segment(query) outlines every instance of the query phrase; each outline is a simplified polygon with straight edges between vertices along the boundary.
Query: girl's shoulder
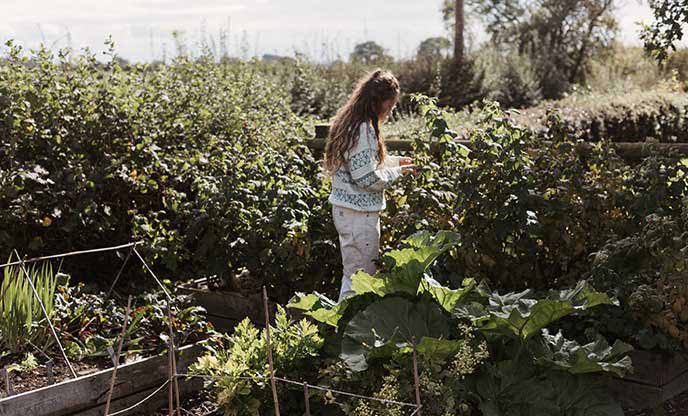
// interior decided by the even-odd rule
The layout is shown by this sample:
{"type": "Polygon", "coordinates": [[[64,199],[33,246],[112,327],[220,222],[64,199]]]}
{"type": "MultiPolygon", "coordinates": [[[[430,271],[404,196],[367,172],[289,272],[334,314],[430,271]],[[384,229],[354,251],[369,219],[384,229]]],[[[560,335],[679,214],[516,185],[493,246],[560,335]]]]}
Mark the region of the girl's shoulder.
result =
{"type": "Polygon", "coordinates": [[[359,139],[367,140],[369,142],[375,142],[377,141],[374,129],[371,121],[367,120],[369,121],[364,121],[360,123],[359,130],[359,139]]]}

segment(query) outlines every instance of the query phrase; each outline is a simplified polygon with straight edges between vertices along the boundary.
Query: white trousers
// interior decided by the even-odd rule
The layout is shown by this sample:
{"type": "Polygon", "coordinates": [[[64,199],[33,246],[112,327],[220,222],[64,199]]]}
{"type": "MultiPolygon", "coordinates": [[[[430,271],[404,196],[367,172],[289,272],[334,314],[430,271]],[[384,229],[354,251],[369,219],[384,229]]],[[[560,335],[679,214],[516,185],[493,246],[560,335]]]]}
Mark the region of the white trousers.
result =
{"type": "Polygon", "coordinates": [[[380,225],[379,212],[365,212],[332,205],[332,213],[335,226],[338,232],[343,266],[343,274],[339,296],[339,301],[354,294],[351,288],[351,276],[359,270],[363,270],[370,275],[374,275],[376,271],[376,261],[379,257],[380,225]]]}

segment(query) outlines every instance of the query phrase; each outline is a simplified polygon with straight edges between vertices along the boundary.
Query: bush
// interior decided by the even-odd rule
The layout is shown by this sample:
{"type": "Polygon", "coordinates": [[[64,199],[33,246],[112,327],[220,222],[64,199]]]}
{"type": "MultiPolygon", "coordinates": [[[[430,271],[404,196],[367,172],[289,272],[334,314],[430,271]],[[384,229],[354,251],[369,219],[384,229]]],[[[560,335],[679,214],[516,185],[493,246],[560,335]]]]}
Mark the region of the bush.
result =
{"type": "Polygon", "coordinates": [[[546,137],[547,110],[553,109],[561,115],[562,122],[573,135],[572,139],[579,139],[592,142],[607,140],[615,142],[642,142],[649,138],[653,138],[661,142],[688,142],[688,136],[686,127],[688,106],[688,97],[684,94],[668,92],[649,91],[602,95],[594,94],[573,95],[560,101],[543,103],[535,108],[524,111],[518,120],[534,131],[539,136],[546,137]]]}
{"type": "MultiPolygon", "coordinates": [[[[290,97],[277,78],[260,72],[259,67],[239,62],[217,64],[201,60],[192,62],[182,58],[169,65],[152,68],[140,65],[123,70],[114,59],[102,68],[92,55],[71,59],[65,54],[55,58],[43,49],[30,62],[17,47],[11,47],[8,61],[0,69],[0,251],[9,252],[12,247],[21,247],[33,255],[110,245],[134,239],[146,239],[149,257],[165,268],[165,274],[180,278],[192,275],[219,275],[227,278],[247,267],[254,285],[279,284],[284,273],[290,273],[289,285],[305,277],[319,287],[320,271],[314,265],[336,262],[330,222],[325,219],[325,195],[317,164],[302,142],[307,134],[300,120],[289,110],[290,97]]],[[[114,257],[99,264],[69,263],[73,275],[109,281],[117,264],[114,257]]]]}
{"type": "Polygon", "coordinates": [[[416,140],[416,162],[425,168],[418,178],[405,178],[402,186],[388,202],[389,226],[383,234],[385,241],[394,241],[421,228],[432,230],[453,229],[463,236],[463,250],[450,257],[447,267],[457,276],[451,283],[458,284],[462,275],[488,280],[497,287],[517,290],[527,287],[542,289],[569,285],[590,272],[589,256],[598,251],[609,241],[616,241],[641,231],[644,218],[653,213],[675,217],[681,214],[682,199],[686,194],[686,167],[678,163],[677,156],[653,154],[638,165],[628,165],[617,157],[606,142],[598,145],[585,157],[579,154],[565,123],[552,114],[547,133],[553,144],[547,148],[538,146],[538,137],[514,122],[515,115],[505,114],[495,104],[485,107],[484,120],[468,133],[472,146],[470,151],[453,142],[456,133],[449,129],[444,114],[430,102],[421,99],[420,106],[428,124],[428,130],[433,140],[443,143],[445,151],[438,155],[429,155],[427,140],[416,140]]]}
{"type": "MultiPolygon", "coordinates": [[[[223,336],[207,355],[201,357],[191,370],[195,373],[211,377],[212,390],[218,404],[227,415],[249,415],[267,414],[273,407],[269,381],[270,373],[267,364],[267,355],[265,330],[258,330],[247,318],[237,326],[233,335],[223,336]]],[[[289,374],[292,378],[296,374],[307,374],[308,369],[313,369],[312,363],[307,362],[316,358],[324,342],[319,334],[316,326],[304,319],[297,323],[290,320],[283,309],[278,308],[275,325],[270,327],[271,341],[275,371],[282,375],[289,374]]],[[[291,402],[282,401],[281,411],[291,415],[303,412],[303,402],[295,409],[290,406],[291,402]]],[[[289,389],[280,383],[281,396],[289,389]]]]}

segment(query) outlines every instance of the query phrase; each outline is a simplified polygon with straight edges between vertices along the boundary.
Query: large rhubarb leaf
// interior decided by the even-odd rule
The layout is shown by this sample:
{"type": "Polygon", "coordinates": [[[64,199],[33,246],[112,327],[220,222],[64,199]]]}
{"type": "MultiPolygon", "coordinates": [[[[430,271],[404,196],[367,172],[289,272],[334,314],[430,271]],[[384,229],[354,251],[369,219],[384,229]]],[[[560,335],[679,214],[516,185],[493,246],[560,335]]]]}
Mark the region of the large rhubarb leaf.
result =
{"type": "Polygon", "coordinates": [[[551,336],[547,330],[543,329],[542,336],[533,343],[531,349],[537,363],[551,365],[575,374],[599,372],[611,372],[623,377],[632,370],[632,363],[628,354],[633,348],[629,345],[617,340],[611,347],[601,335],[593,342],[583,345],[571,340],[567,340],[561,332],[551,336]]]}
{"type": "Polygon", "coordinates": [[[575,288],[559,291],[551,291],[546,298],[540,299],[532,298],[530,290],[502,295],[495,292],[488,298],[488,304],[482,307],[473,304],[470,309],[459,303],[453,312],[455,316],[462,318],[469,318],[483,331],[513,335],[525,341],[538,333],[548,325],[566,316],[603,304],[616,304],[605,294],[597,292],[585,281],[581,281],[575,288]]]}
{"type": "Polygon", "coordinates": [[[355,371],[364,371],[367,367],[366,357],[385,356],[398,349],[412,344],[412,339],[420,340],[424,337],[441,339],[450,336],[449,319],[444,314],[441,308],[430,299],[425,299],[415,302],[399,297],[387,297],[373,303],[355,315],[348,323],[343,334],[341,358],[355,371]]]}
{"type": "Polygon", "coordinates": [[[518,362],[510,360],[486,366],[481,372],[468,378],[467,382],[476,393],[480,409],[485,416],[550,416],[555,415],[578,416],[624,416],[620,406],[609,394],[605,385],[586,375],[575,375],[565,372],[539,368],[524,360],[518,362]]]}
{"type": "Polygon", "coordinates": [[[319,293],[315,292],[316,293],[305,295],[301,293],[296,293],[287,306],[289,308],[302,310],[305,315],[312,317],[316,321],[332,326],[336,328],[344,312],[348,306],[348,301],[338,303],[319,293]]]}
{"type": "Polygon", "coordinates": [[[457,233],[443,231],[434,235],[428,232],[417,233],[402,242],[408,247],[398,250],[392,250],[382,258],[388,272],[371,276],[363,272],[359,272],[352,277],[352,288],[357,294],[374,293],[381,297],[394,293],[403,292],[415,295],[427,270],[437,259],[441,255],[461,242],[457,233]]]}

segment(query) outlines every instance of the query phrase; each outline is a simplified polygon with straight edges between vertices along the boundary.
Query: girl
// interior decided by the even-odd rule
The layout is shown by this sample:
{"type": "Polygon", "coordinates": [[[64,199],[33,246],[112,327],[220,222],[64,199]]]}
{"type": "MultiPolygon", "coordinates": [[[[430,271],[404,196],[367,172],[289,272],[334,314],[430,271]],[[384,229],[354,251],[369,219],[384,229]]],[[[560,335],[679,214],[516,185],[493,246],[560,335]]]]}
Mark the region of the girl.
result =
{"type": "Polygon", "coordinates": [[[413,170],[412,159],[387,155],[384,139],[380,133],[379,125],[386,121],[396,104],[400,91],[398,80],[388,71],[376,70],[359,81],[347,102],[337,113],[333,122],[325,151],[325,169],[332,178],[332,191],[329,197],[335,226],[338,231],[343,265],[343,275],[339,297],[339,302],[354,293],[351,289],[351,275],[361,269],[372,275],[376,272],[375,262],[379,254],[380,225],[379,212],[385,208],[384,189],[388,188],[401,175],[413,170]]]}

